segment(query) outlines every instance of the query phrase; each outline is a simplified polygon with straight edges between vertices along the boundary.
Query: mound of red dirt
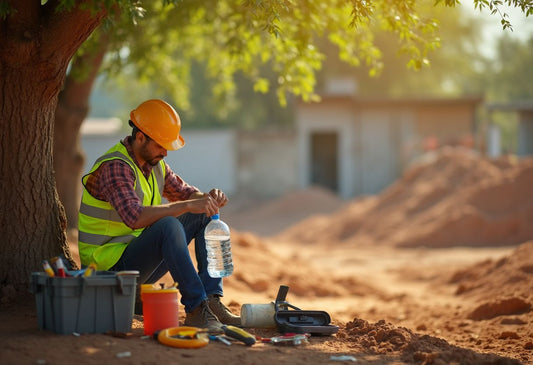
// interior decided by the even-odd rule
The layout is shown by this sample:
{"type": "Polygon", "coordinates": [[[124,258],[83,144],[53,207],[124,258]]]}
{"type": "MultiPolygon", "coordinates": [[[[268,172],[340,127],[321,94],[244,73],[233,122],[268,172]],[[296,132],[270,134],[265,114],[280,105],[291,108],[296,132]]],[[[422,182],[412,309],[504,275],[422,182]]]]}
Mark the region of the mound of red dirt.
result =
{"type": "Polygon", "coordinates": [[[315,216],[300,222],[280,234],[277,238],[285,240],[298,240],[311,243],[344,242],[360,244],[386,244],[402,247],[498,246],[519,244],[533,238],[533,196],[530,192],[533,181],[533,159],[514,160],[510,159],[494,160],[482,157],[469,150],[454,148],[446,148],[431,157],[407,170],[404,176],[378,196],[354,200],[344,208],[328,216],[315,216]]]}
{"type": "Polygon", "coordinates": [[[470,267],[458,271],[450,278],[450,283],[457,284],[456,295],[468,298],[474,298],[478,305],[469,312],[468,318],[475,320],[482,320],[494,318],[499,316],[521,314],[531,311],[533,300],[533,240],[521,245],[510,255],[495,261],[487,260],[470,267]]]}
{"type": "Polygon", "coordinates": [[[402,360],[406,363],[439,364],[451,364],[455,363],[464,365],[491,364],[521,364],[518,360],[510,359],[494,354],[486,354],[452,345],[443,339],[427,335],[417,334],[406,328],[395,326],[382,320],[375,323],[370,323],[362,319],[354,318],[336,337],[342,341],[349,342],[352,349],[357,352],[385,355],[390,354],[400,354],[402,360]]]}
{"type": "Polygon", "coordinates": [[[291,191],[276,199],[263,202],[251,199],[251,201],[244,198],[231,199],[229,204],[225,207],[222,212],[224,219],[233,229],[246,232],[252,232],[264,236],[272,236],[289,227],[295,223],[315,214],[327,214],[335,212],[343,206],[345,202],[332,192],[326,189],[317,186],[313,186],[306,189],[291,191]]]}

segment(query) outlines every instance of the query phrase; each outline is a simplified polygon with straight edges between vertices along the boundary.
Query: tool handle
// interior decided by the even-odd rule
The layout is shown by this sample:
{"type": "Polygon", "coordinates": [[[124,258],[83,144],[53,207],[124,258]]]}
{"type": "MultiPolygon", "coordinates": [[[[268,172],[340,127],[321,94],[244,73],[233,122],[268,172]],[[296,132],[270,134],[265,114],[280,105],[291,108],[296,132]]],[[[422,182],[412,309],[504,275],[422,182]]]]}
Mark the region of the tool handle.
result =
{"type": "Polygon", "coordinates": [[[216,340],[221,342],[228,346],[232,345],[231,341],[221,336],[211,335],[209,335],[209,339],[214,341],[216,340]]]}
{"type": "Polygon", "coordinates": [[[242,329],[235,326],[229,325],[223,325],[222,328],[227,336],[231,337],[243,342],[244,343],[248,346],[255,344],[256,340],[254,336],[246,331],[242,329]]]}
{"type": "Polygon", "coordinates": [[[287,292],[288,294],[289,287],[285,285],[280,285],[276,299],[276,302],[282,302],[286,300],[287,292]]]}

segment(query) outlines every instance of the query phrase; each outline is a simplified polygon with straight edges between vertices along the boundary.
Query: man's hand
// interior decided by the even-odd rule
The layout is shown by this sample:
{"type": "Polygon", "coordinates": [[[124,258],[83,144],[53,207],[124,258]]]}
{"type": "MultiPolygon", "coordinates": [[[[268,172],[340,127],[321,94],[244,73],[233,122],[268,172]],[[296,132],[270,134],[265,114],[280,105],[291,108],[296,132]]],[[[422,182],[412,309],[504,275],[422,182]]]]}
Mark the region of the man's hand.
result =
{"type": "Polygon", "coordinates": [[[218,208],[221,208],[227,204],[228,200],[227,196],[220,190],[218,189],[213,189],[209,192],[209,196],[214,199],[218,208]]]}
{"type": "Polygon", "coordinates": [[[213,189],[208,193],[204,193],[198,192],[193,194],[188,202],[188,211],[192,213],[204,213],[209,217],[217,213],[218,213],[219,209],[226,205],[228,201],[227,196],[221,190],[217,189],[213,189]]]}
{"type": "Polygon", "coordinates": [[[205,213],[209,217],[217,213],[219,208],[217,203],[215,199],[209,194],[204,194],[196,199],[196,197],[192,199],[187,201],[188,211],[192,213],[205,213]]]}

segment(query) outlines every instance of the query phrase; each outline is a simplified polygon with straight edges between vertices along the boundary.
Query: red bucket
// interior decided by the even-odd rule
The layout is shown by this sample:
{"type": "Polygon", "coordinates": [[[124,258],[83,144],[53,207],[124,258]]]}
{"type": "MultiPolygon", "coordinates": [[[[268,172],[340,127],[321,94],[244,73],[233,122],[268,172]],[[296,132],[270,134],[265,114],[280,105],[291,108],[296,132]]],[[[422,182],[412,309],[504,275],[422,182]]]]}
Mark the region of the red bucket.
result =
{"type": "Polygon", "coordinates": [[[155,332],[168,328],[179,326],[179,315],[178,310],[179,306],[178,299],[178,291],[176,287],[166,288],[157,288],[153,285],[149,284],[143,284],[141,287],[141,299],[143,303],[144,329],[144,335],[151,335],[155,332]]]}

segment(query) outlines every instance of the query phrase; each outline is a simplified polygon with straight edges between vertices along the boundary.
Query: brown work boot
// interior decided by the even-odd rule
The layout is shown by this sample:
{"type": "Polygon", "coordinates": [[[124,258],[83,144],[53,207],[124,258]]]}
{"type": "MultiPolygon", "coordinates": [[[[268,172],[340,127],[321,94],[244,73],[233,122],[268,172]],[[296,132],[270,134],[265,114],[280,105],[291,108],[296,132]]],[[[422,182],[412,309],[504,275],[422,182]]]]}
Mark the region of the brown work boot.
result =
{"type": "Polygon", "coordinates": [[[208,301],[209,307],[213,313],[218,319],[221,323],[228,325],[241,326],[241,318],[235,315],[220,301],[220,297],[215,294],[211,294],[213,295],[208,295],[208,301]]]}
{"type": "Polygon", "coordinates": [[[224,332],[222,328],[223,325],[212,312],[209,307],[207,300],[203,300],[191,313],[186,313],[186,317],[184,323],[185,326],[188,326],[200,328],[206,328],[210,334],[221,334],[224,332]]]}

